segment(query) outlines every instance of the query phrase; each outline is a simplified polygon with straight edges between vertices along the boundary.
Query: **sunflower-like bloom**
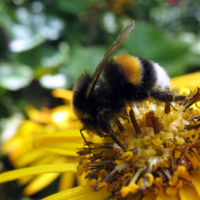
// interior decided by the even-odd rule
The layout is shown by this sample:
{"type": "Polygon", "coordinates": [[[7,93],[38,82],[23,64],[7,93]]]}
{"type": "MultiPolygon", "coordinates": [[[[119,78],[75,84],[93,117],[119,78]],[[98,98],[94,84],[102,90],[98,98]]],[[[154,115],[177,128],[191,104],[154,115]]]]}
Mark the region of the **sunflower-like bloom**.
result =
{"type": "MultiPolygon", "coordinates": [[[[39,111],[32,107],[27,108],[28,120],[23,121],[12,138],[7,141],[2,145],[1,149],[4,154],[8,154],[8,157],[14,168],[31,167],[37,166],[39,167],[43,165],[49,164],[53,165],[65,163],[77,163],[77,159],[76,148],[80,147],[82,140],[79,133],[78,135],[75,129],[80,128],[80,124],[71,109],[71,104],[72,92],[65,90],[53,90],[53,96],[63,98],[66,104],[52,109],[44,108],[40,111],[39,111]],[[49,136],[56,136],[56,139],[49,140],[49,136]],[[59,145],[59,141],[62,141],[63,146],[59,145]],[[55,155],[55,148],[57,153],[55,155]]],[[[24,177],[17,180],[20,185],[27,185],[24,189],[24,194],[28,196],[33,194],[39,191],[48,185],[58,177],[61,173],[49,173],[41,175],[24,177]]],[[[75,178],[75,172],[66,172],[61,174],[58,191],[61,191],[74,186],[75,178]]],[[[80,185],[84,180],[78,179],[80,185]]]]}
{"type": "Polygon", "coordinates": [[[200,199],[200,192],[199,187],[200,173],[198,170],[200,167],[199,155],[200,143],[200,111],[190,107],[200,100],[200,89],[198,88],[187,96],[185,101],[180,104],[172,104],[172,109],[170,104],[154,104],[147,102],[139,106],[135,106],[132,108],[128,108],[128,114],[112,123],[112,127],[118,138],[123,144],[127,148],[123,149],[113,142],[111,138],[107,137],[101,142],[95,141],[91,138],[89,141],[83,137],[85,143],[84,147],[79,149],[78,153],[80,157],[77,169],[80,176],[85,172],[88,183],[91,192],[107,190],[109,194],[107,197],[114,199],[139,199],[148,200],[169,198],[176,199],[200,199]]]}
{"type": "MultiPolygon", "coordinates": [[[[127,115],[112,121],[111,125],[116,134],[116,138],[125,145],[124,150],[114,142],[109,136],[105,138],[100,138],[89,132],[82,134],[84,145],[78,149],[79,159],[77,169],[78,175],[87,179],[87,185],[66,190],[45,198],[44,200],[60,200],[67,199],[76,200],[81,199],[94,200],[102,200],[106,198],[118,199],[151,200],[164,200],[170,198],[173,200],[200,200],[200,188],[199,190],[200,170],[199,152],[200,146],[200,134],[199,130],[200,124],[200,112],[197,103],[200,99],[200,88],[189,92],[184,102],[168,104],[149,103],[148,101],[127,108],[127,115]]],[[[74,164],[70,163],[63,164],[42,166],[26,168],[4,173],[0,175],[0,182],[12,180],[25,176],[50,172],[58,173],[75,171],[74,164]]],[[[39,137],[35,142],[40,144],[40,148],[46,148],[46,144],[49,144],[49,149],[56,153],[59,148],[58,143],[59,135],[52,134],[45,137],[39,137]]],[[[182,84],[179,79],[180,84],[187,87],[189,83],[185,79],[182,84]]],[[[64,141],[60,141],[60,146],[64,145],[64,141]]],[[[172,85],[176,87],[176,79],[172,85]]],[[[190,87],[194,90],[194,84],[190,87]]]]}

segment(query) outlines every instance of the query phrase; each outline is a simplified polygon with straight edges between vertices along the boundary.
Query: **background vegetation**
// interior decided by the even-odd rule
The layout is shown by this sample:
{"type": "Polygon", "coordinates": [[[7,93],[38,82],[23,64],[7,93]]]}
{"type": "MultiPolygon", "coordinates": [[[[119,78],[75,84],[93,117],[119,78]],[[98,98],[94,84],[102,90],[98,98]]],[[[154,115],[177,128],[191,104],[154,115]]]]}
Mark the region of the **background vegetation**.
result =
{"type": "MultiPolygon", "coordinates": [[[[6,119],[17,113],[25,113],[26,106],[30,104],[39,109],[43,106],[51,108],[62,103],[60,99],[51,98],[51,90],[55,88],[62,88],[71,89],[78,74],[82,71],[86,69],[93,72],[108,48],[125,26],[133,19],[136,21],[136,25],[130,34],[130,38],[116,53],[126,53],[152,60],[158,63],[166,69],[171,77],[178,76],[187,73],[200,70],[200,42],[199,38],[200,32],[200,1],[196,0],[156,0],[152,1],[142,0],[52,0],[39,0],[35,1],[25,0],[5,0],[0,2],[0,120],[0,125],[5,128],[6,119]]],[[[20,195],[20,189],[14,184],[10,186],[13,192],[6,199],[16,199],[16,195],[20,195]]],[[[8,169],[12,169],[5,157],[2,157],[2,164],[8,169]]],[[[48,192],[49,188],[54,187],[53,185],[41,192],[48,192]]],[[[25,199],[37,198],[37,195],[30,198],[23,197],[25,199]]],[[[3,199],[3,192],[0,198],[3,199]]]]}

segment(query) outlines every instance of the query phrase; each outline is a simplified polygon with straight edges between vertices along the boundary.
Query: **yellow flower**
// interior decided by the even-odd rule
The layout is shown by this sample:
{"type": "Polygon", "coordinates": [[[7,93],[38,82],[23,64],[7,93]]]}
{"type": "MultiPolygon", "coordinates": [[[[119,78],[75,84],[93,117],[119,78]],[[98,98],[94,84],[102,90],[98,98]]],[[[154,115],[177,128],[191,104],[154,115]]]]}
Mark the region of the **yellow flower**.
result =
{"type": "MultiPolygon", "coordinates": [[[[84,143],[83,147],[79,147],[78,153],[80,156],[77,167],[78,175],[87,176],[87,185],[65,190],[43,199],[45,200],[62,200],[67,199],[76,200],[81,199],[102,200],[109,197],[114,199],[155,200],[164,200],[169,198],[173,200],[185,200],[189,199],[196,200],[200,200],[200,170],[199,152],[200,142],[199,128],[200,126],[200,116],[199,105],[195,106],[196,102],[200,100],[200,93],[199,89],[189,93],[186,99],[181,105],[173,103],[171,108],[170,104],[154,104],[147,101],[140,106],[135,106],[132,108],[127,108],[128,116],[124,118],[120,118],[117,122],[113,122],[112,126],[115,131],[117,136],[125,145],[127,149],[123,149],[114,143],[112,139],[108,137],[103,139],[92,135],[91,133],[82,135],[84,143]]],[[[3,173],[0,176],[0,182],[8,181],[27,176],[52,172],[54,173],[75,172],[75,164],[62,162],[62,164],[36,166],[3,173]]],[[[62,154],[62,148],[68,139],[67,134],[71,132],[66,130],[66,135],[55,132],[57,134],[46,134],[38,137],[35,142],[35,146],[56,153],[62,154]]],[[[172,87],[188,86],[188,81],[184,76],[183,80],[179,79],[180,85],[176,84],[176,79],[172,80],[172,87]]],[[[200,82],[194,84],[189,86],[192,88],[196,87],[200,82]]],[[[76,133],[72,131],[75,137],[79,132],[78,128],[76,133]]],[[[190,75],[194,77],[196,74],[190,75]]]]}
{"type": "MultiPolygon", "coordinates": [[[[8,154],[8,157],[13,166],[16,168],[40,166],[48,164],[55,165],[65,163],[77,163],[77,159],[76,148],[80,147],[82,140],[79,133],[70,128],[80,128],[80,124],[71,109],[71,104],[72,92],[67,90],[54,90],[52,94],[56,97],[63,98],[66,103],[66,105],[59,106],[53,109],[42,108],[41,112],[30,106],[27,110],[28,120],[23,121],[13,137],[2,145],[1,149],[4,154],[8,154]],[[52,141],[47,136],[57,136],[57,138],[52,141]],[[62,141],[63,146],[59,145],[59,141],[62,141]],[[54,148],[58,154],[55,154],[54,148]],[[36,138],[40,138],[36,142],[36,138]],[[56,142],[57,146],[54,145],[56,142]]],[[[26,196],[32,195],[48,185],[58,177],[61,173],[49,173],[36,176],[30,176],[21,178],[17,181],[21,185],[26,185],[23,192],[26,196]]],[[[75,180],[75,172],[66,172],[61,174],[58,191],[61,191],[73,187],[75,180]]],[[[85,181],[82,178],[78,178],[78,183],[82,185],[85,181]]]]}
{"type": "MultiPolygon", "coordinates": [[[[111,193],[106,196],[115,199],[120,199],[124,198],[131,199],[153,200],[166,199],[170,198],[176,200],[181,200],[190,199],[200,200],[199,179],[200,181],[200,171],[198,171],[200,167],[199,153],[200,145],[200,110],[190,109],[190,106],[200,100],[200,88],[188,95],[185,101],[180,105],[174,104],[172,110],[169,103],[159,105],[146,102],[140,106],[135,106],[129,109],[127,117],[119,119],[117,123],[112,124],[113,129],[119,139],[127,149],[123,149],[114,143],[109,137],[104,138],[103,142],[94,141],[92,138],[88,140],[83,137],[85,145],[78,152],[80,156],[79,163],[77,169],[80,175],[87,173],[88,185],[91,192],[104,191],[111,193]]],[[[50,200],[52,198],[45,198],[50,200]]]]}
{"type": "Polygon", "coordinates": [[[172,78],[171,81],[172,82],[171,87],[175,89],[178,88],[183,87],[189,89],[187,88],[194,90],[192,89],[196,89],[196,87],[200,85],[200,81],[199,76],[200,78],[200,72],[195,72],[197,73],[186,74],[188,75],[183,75],[179,77],[172,78]]]}

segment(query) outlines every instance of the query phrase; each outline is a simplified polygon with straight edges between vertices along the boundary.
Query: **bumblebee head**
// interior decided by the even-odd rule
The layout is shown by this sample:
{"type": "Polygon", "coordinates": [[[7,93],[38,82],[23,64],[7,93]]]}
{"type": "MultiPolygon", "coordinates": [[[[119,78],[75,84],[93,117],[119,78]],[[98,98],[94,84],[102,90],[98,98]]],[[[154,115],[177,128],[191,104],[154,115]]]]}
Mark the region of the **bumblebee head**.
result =
{"type": "Polygon", "coordinates": [[[72,105],[72,109],[76,116],[81,120],[81,119],[85,119],[89,118],[92,119],[92,118],[88,111],[89,111],[89,109],[90,99],[89,101],[86,97],[86,92],[91,81],[91,77],[88,72],[84,72],[78,77],[73,89],[73,96],[72,105]]]}

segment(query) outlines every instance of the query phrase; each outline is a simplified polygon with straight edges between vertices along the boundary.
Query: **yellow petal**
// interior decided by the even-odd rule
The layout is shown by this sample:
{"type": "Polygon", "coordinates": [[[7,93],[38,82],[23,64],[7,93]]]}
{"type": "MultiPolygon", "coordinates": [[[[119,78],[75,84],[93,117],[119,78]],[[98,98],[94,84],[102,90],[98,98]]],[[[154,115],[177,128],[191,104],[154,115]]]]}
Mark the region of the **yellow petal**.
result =
{"type": "Polygon", "coordinates": [[[11,153],[11,158],[9,159],[13,160],[24,153],[26,150],[30,149],[30,146],[29,145],[23,146],[25,145],[22,145],[24,141],[22,141],[22,137],[21,136],[19,137],[20,136],[15,136],[2,145],[1,149],[3,153],[11,153]]]}
{"type": "Polygon", "coordinates": [[[35,109],[33,106],[29,106],[26,108],[26,112],[28,116],[33,122],[42,123],[49,123],[51,122],[50,115],[51,117],[51,112],[48,108],[44,107],[40,110],[35,109]]]}
{"type": "Polygon", "coordinates": [[[39,140],[44,140],[46,139],[47,144],[48,142],[48,140],[52,139],[56,142],[60,142],[64,140],[65,141],[70,142],[74,142],[76,141],[78,143],[83,143],[83,138],[81,137],[80,130],[78,129],[69,129],[71,130],[58,131],[51,133],[45,134],[37,138],[39,140]]]}
{"type": "MultiPolygon", "coordinates": [[[[54,164],[58,163],[57,160],[58,160],[60,156],[52,154],[48,155],[47,155],[43,158],[42,158],[39,160],[31,164],[30,166],[35,166],[47,164],[54,164]]],[[[25,177],[18,179],[19,186],[20,185],[24,185],[31,181],[34,177],[35,176],[27,176],[29,177],[25,177]]],[[[65,163],[67,162],[66,160],[65,163]]],[[[62,163],[61,161],[60,163],[62,163]]],[[[70,163],[72,163],[71,161],[70,163]]]]}
{"type": "Polygon", "coordinates": [[[46,134],[40,137],[34,142],[34,146],[37,148],[39,148],[49,152],[58,154],[62,155],[77,156],[77,152],[76,154],[77,149],[81,147],[82,145],[83,140],[78,130],[76,129],[72,130],[62,131],[55,132],[55,134],[46,134]]]}
{"type": "Polygon", "coordinates": [[[179,190],[180,199],[183,200],[190,200],[188,199],[195,200],[200,200],[200,198],[198,194],[195,190],[195,189],[190,186],[186,184],[187,185],[185,185],[181,188],[179,190]]]}
{"type": "Polygon", "coordinates": [[[52,109],[51,111],[52,115],[51,118],[54,120],[52,121],[58,122],[66,121],[65,122],[68,120],[75,120],[79,121],[78,120],[72,109],[70,104],[66,105],[64,105],[58,106],[52,109]]]}
{"type": "Polygon", "coordinates": [[[24,188],[23,192],[26,196],[30,196],[36,193],[44,188],[54,181],[60,174],[61,173],[49,173],[47,174],[43,174],[37,177],[29,184],[24,188]]]}
{"type": "Polygon", "coordinates": [[[23,147],[22,143],[21,146],[20,146],[13,151],[9,154],[9,158],[10,162],[15,162],[19,157],[25,153],[25,152],[30,150],[30,146],[29,148],[28,146],[23,148],[23,147]]]}
{"type": "Polygon", "coordinates": [[[15,160],[14,164],[16,168],[19,168],[24,167],[32,163],[33,162],[34,162],[40,158],[46,155],[46,153],[40,150],[36,149],[31,149],[33,150],[28,151],[21,156],[17,159],[15,160]]]}
{"type": "Polygon", "coordinates": [[[16,149],[20,144],[21,143],[21,139],[20,138],[16,139],[10,138],[12,139],[10,139],[4,143],[1,147],[1,149],[2,153],[7,154],[5,153],[9,153],[16,149]]]}
{"type": "Polygon", "coordinates": [[[111,195],[105,190],[97,192],[91,193],[90,194],[89,187],[87,185],[85,186],[81,186],[69,189],[50,196],[43,199],[41,200],[62,200],[66,199],[71,200],[103,200],[111,195]]]}
{"type": "Polygon", "coordinates": [[[53,142],[53,140],[51,137],[48,141],[48,143],[45,139],[44,141],[40,140],[37,144],[37,148],[44,148],[42,147],[47,148],[45,147],[50,148],[52,148],[50,147],[54,148],[72,151],[77,152],[77,149],[82,147],[83,145],[81,143],[77,143],[67,142],[63,140],[63,141],[56,142],[58,141],[53,142]]]}
{"type": "Polygon", "coordinates": [[[63,173],[60,178],[58,189],[58,191],[63,191],[73,187],[74,186],[75,178],[75,173],[71,172],[65,172],[67,173],[63,173]]]}
{"type": "Polygon", "coordinates": [[[173,200],[177,200],[179,199],[175,196],[171,196],[167,194],[164,192],[162,193],[157,195],[157,196],[156,200],[170,200],[168,199],[173,200]]]}
{"type": "Polygon", "coordinates": [[[35,176],[25,176],[27,177],[23,177],[19,179],[17,180],[19,181],[17,181],[19,185],[23,186],[24,185],[31,181],[34,177],[35,176]]]}
{"type": "Polygon", "coordinates": [[[82,126],[79,121],[75,121],[67,120],[67,121],[56,123],[56,125],[59,129],[63,130],[66,129],[64,130],[69,129],[78,129],[78,130],[82,129],[82,126]]]}
{"type": "Polygon", "coordinates": [[[84,175],[80,176],[77,176],[77,179],[78,185],[86,185],[87,183],[87,178],[86,180],[84,175]]]}
{"type": "Polygon", "coordinates": [[[193,175],[195,175],[200,176],[200,170],[198,169],[199,170],[194,170],[190,173],[193,175]]]}
{"type": "MultiPolygon", "coordinates": [[[[50,155],[48,156],[47,156],[37,162],[33,163],[31,166],[35,166],[47,164],[49,163],[53,164],[64,163],[68,163],[66,162],[70,163],[74,162],[77,163],[75,159],[70,159],[66,157],[55,155],[50,155]]],[[[24,185],[31,181],[34,177],[35,176],[27,176],[29,177],[25,177],[18,179],[18,183],[21,185],[24,185]]],[[[47,185],[51,183],[54,179],[49,179],[49,180],[47,185]]],[[[38,185],[40,185],[40,181],[38,179],[38,185]]],[[[37,180],[35,179],[32,181],[34,182],[37,180]]],[[[37,192],[36,190],[35,194],[37,192]]],[[[28,193],[25,194],[28,195],[28,193]]],[[[41,188],[42,190],[42,187],[41,188]]]]}
{"type": "Polygon", "coordinates": [[[106,189],[102,190],[104,191],[100,191],[92,193],[82,194],[82,195],[70,198],[68,199],[71,200],[103,200],[109,197],[111,194],[108,193],[106,189]]]}
{"type": "Polygon", "coordinates": [[[195,72],[197,73],[186,74],[188,75],[183,75],[179,77],[173,78],[171,80],[171,87],[174,88],[178,88],[182,86],[187,87],[191,89],[196,89],[196,87],[200,85],[200,72],[195,72]]]}
{"type": "Polygon", "coordinates": [[[21,178],[22,177],[28,176],[41,174],[46,173],[51,173],[56,172],[60,173],[70,171],[75,172],[77,164],[69,163],[67,164],[53,164],[38,166],[26,168],[18,169],[7,172],[1,173],[0,176],[0,183],[1,183],[5,182],[10,181],[21,178]]]}
{"type": "Polygon", "coordinates": [[[198,175],[190,175],[193,186],[194,185],[197,192],[200,197],[200,176],[198,175]]]}
{"type": "Polygon", "coordinates": [[[17,159],[27,151],[31,150],[32,148],[32,144],[35,137],[43,133],[43,132],[47,132],[47,127],[34,123],[29,120],[27,120],[23,122],[21,126],[18,130],[16,134],[10,140],[5,143],[4,144],[1,149],[5,153],[10,153],[9,156],[9,158],[11,162],[17,159]]]}
{"type": "Polygon", "coordinates": [[[72,100],[73,92],[71,90],[61,89],[56,89],[52,91],[52,94],[54,97],[67,99],[67,100],[71,101],[72,100]]]}
{"type": "Polygon", "coordinates": [[[66,190],[52,195],[41,200],[60,200],[67,199],[82,195],[84,193],[88,193],[86,194],[90,193],[89,186],[87,185],[83,185],[85,186],[80,186],[66,190]]]}
{"type": "Polygon", "coordinates": [[[147,194],[141,199],[144,200],[155,200],[157,195],[155,194],[153,193],[155,192],[151,192],[147,194]]]}
{"type": "Polygon", "coordinates": [[[60,155],[72,156],[77,157],[78,155],[76,152],[76,150],[70,150],[62,149],[55,147],[56,148],[48,147],[40,147],[40,149],[41,149],[48,152],[53,153],[60,155]]]}

